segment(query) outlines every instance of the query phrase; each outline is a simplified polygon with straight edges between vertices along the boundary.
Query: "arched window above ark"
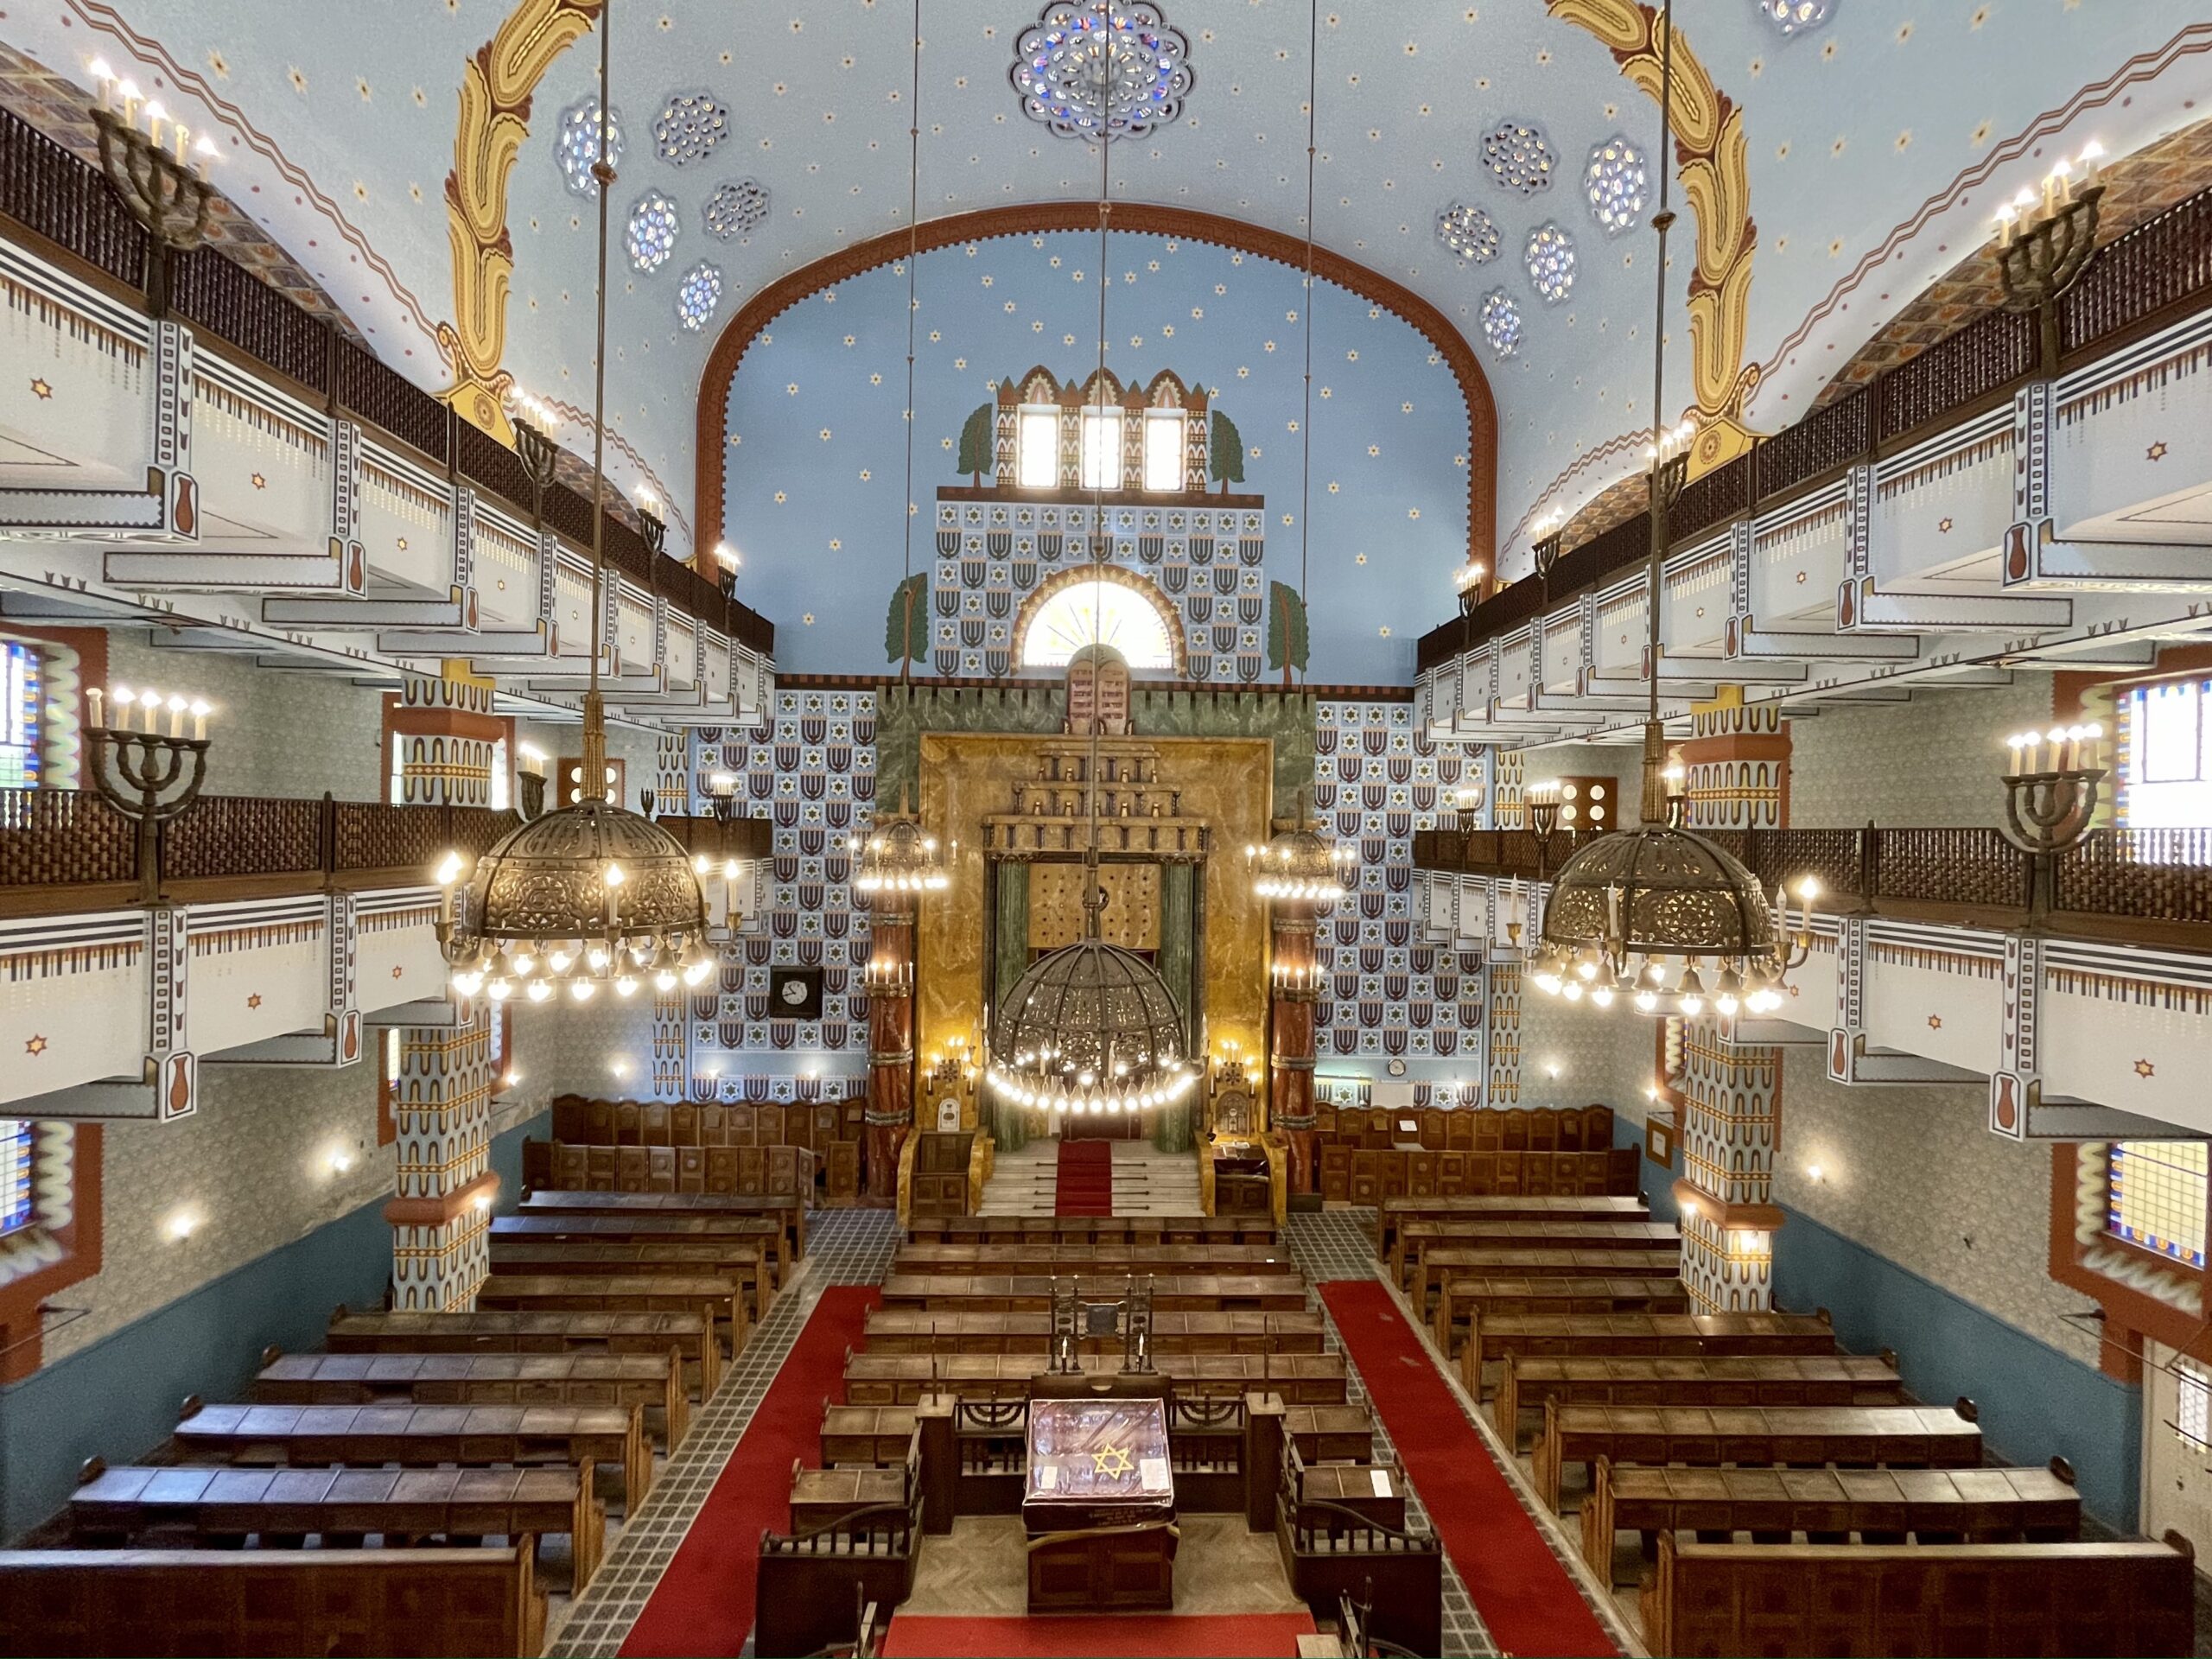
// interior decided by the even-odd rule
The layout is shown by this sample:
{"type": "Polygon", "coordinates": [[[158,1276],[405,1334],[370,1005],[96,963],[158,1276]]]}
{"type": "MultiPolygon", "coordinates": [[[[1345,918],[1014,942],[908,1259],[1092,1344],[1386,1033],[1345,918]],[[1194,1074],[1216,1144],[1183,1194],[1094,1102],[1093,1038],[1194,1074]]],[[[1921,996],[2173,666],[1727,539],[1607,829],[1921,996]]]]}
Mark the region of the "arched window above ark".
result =
{"type": "Polygon", "coordinates": [[[1065,668],[1078,652],[1101,645],[1118,652],[1133,671],[1173,672],[1179,671],[1178,627],[1154,593],[1127,577],[1103,567],[1070,573],[1038,592],[1024,609],[1018,630],[1020,665],[1025,668],[1065,668]]]}

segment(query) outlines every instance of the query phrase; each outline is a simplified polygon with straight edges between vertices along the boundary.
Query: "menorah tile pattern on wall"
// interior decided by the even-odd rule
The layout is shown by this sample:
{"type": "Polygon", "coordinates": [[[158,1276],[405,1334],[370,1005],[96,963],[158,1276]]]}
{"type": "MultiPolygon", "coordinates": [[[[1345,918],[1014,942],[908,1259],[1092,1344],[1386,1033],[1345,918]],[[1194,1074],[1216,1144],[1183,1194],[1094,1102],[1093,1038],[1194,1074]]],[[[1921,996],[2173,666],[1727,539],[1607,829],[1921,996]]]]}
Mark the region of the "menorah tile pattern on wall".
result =
{"type": "Polygon", "coordinates": [[[769,818],[773,825],[767,908],[743,926],[740,940],[723,957],[716,980],[690,998],[694,1076],[715,1069],[720,1097],[792,1098],[796,1090],[791,1064],[769,1055],[866,1052],[868,1007],[860,976],[868,951],[868,911],[851,887],[855,861],[851,842],[870,830],[875,808],[876,708],[873,691],[779,690],[768,722],[755,728],[702,728],[695,738],[691,781],[695,811],[708,812],[708,783],[717,771],[735,778],[740,815],[769,818]],[[771,1005],[772,971],[785,967],[820,967],[823,981],[819,1020],[776,1018],[771,1005]]]}
{"type": "Polygon", "coordinates": [[[1313,809],[1325,832],[1357,852],[1348,896],[1321,918],[1316,957],[1325,976],[1323,998],[1316,1012],[1319,1055],[1432,1056],[1465,1059],[1472,1076],[1482,1075],[1485,1020],[1480,957],[1475,952],[1440,950],[1419,939],[1413,913],[1412,835],[1434,825],[1439,809],[1463,779],[1463,756],[1439,751],[1415,719],[1416,705],[1398,702],[1321,701],[1316,704],[1313,809]]]}

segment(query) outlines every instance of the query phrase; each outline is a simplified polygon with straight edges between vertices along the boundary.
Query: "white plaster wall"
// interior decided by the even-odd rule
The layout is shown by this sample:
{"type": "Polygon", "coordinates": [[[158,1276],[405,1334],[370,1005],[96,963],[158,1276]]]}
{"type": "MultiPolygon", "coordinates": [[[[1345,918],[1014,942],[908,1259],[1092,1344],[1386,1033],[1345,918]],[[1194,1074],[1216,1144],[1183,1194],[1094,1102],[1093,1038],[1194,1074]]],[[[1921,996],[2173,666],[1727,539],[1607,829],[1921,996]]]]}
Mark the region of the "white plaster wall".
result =
{"type": "Polygon", "coordinates": [[[138,631],[115,630],[110,632],[108,683],[203,698],[215,707],[206,791],[209,795],[318,797],[327,792],[343,801],[382,798],[390,762],[381,754],[382,692],[335,677],[256,669],[245,657],[155,649],[138,631]]]}
{"type": "Polygon", "coordinates": [[[1599,1103],[1612,1105],[1618,1117],[1641,1123],[1645,1117],[1645,1090],[1656,1077],[1655,1021],[1618,1006],[1605,1011],[1553,998],[1527,983],[1521,1001],[1521,1106],[1528,1107],[1572,1106],[1599,1103]],[[1559,1068],[1556,1079],[1548,1074],[1551,1066],[1559,1068]]]}
{"type": "Polygon", "coordinates": [[[1987,1131],[1986,1092],[1980,1084],[1910,1088],[1847,1087],[1827,1082],[1818,1049],[1792,1049],[1784,1061],[1782,1151],[1773,1175],[1775,1198],[2069,1355],[2094,1359],[2081,1333],[2059,1318],[2084,1302],[2049,1278],[2050,1152],[2048,1145],[2015,1144],[1987,1131]],[[1815,1183],[1807,1171],[1817,1164],[1822,1177],[1815,1183]]]}
{"type": "Polygon", "coordinates": [[[1847,709],[1833,705],[1815,717],[1791,721],[1789,825],[1796,828],[1859,828],[1872,821],[1882,828],[1993,826],[2002,820],[2004,738],[2018,729],[2048,727],[2051,718],[2051,676],[2020,671],[2008,689],[1919,692],[1910,703],[1891,707],[1847,709]]]}

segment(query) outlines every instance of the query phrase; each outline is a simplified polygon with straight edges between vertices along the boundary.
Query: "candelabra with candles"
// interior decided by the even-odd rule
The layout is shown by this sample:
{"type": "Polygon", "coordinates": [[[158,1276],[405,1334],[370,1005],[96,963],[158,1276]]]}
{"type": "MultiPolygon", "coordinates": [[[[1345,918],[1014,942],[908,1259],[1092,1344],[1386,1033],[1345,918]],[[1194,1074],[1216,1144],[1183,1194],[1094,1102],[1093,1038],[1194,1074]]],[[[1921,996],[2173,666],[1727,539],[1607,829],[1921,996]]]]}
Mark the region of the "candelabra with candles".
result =
{"type": "Polygon", "coordinates": [[[171,118],[158,99],[143,99],[135,81],[117,77],[104,59],[94,59],[88,69],[100,92],[100,105],[92,111],[104,175],[137,222],[149,233],[143,283],[149,312],[157,318],[167,314],[170,257],[199,247],[205,241],[214,191],[207,172],[219,151],[204,133],[194,144],[188,124],[171,118]]]}
{"type": "Polygon", "coordinates": [[[551,435],[560,425],[560,416],[551,405],[524,391],[519,386],[512,386],[507,395],[508,411],[516,442],[516,452],[532,491],[533,522],[543,522],[544,495],[557,476],[559,448],[551,435]]]}
{"type": "Polygon", "coordinates": [[[932,1052],[928,1058],[929,1069],[925,1077],[926,1096],[934,1102],[953,1097],[962,1103],[964,1118],[966,1106],[972,1098],[980,1072],[979,1058],[974,1045],[965,1034],[950,1037],[942,1050],[932,1052]]]}
{"type": "Polygon", "coordinates": [[[741,554],[727,540],[717,542],[714,550],[716,585],[725,598],[732,598],[737,576],[742,563],[741,554]]]}
{"type": "Polygon", "coordinates": [[[1278,960],[1270,966],[1270,980],[1274,995],[1281,1001],[1314,1002],[1319,1000],[1325,979],[1322,969],[1311,963],[1290,963],[1278,960]]]}
{"type": "Polygon", "coordinates": [[[640,524],[641,535],[650,553],[658,556],[665,551],[666,524],[659,515],[659,501],[651,491],[641,488],[636,493],[635,504],[640,524]]]}
{"type": "Polygon", "coordinates": [[[890,958],[872,955],[862,969],[862,983],[865,993],[871,1000],[890,997],[910,997],[912,994],[915,982],[914,965],[911,960],[890,958]]]}
{"type": "Polygon", "coordinates": [[[1560,786],[1555,781],[1545,780],[1526,784],[1522,791],[1523,815],[1534,840],[1537,858],[1537,881],[1547,880],[1552,838],[1557,831],[1560,810],[1560,786]]]}
{"type": "Polygon", "coordinates": [[[2006,740],[2009,759],[2005,774],[2006,821],[2000,832],[2029,859],[2028,906],[2031,926],[2048,915],[2055,905],[2058,860],[2080,843],[2091,829],[2104,779],[2102,726],[2094,722],[2013,734],[2006,740]]]}
{"type": "Polygon", "coordinates": [[[2040,372],[2047,378],[2057,374],[2061,346],[2056,302],[2079,276],[2094,247],[2103,185],[2100,177],[2103,148],[2094,141],[2085,145],[2076,161],[2058,160],[2044,180],[2041,194],[2024,188],[1994,216],[1997,233],[1996,257],[2006,311],[2035,314],[2037,321],[2040,372]]]}
{"type": "Polygon", "coordinates": [[[1486,596],[1487,566],[1480,562],[1471,559],[1454,574],[1454,585],[1459,607],[1463,614],[1471,613],[1486,596]]]}
{"type": "Polygon", "coordinates": [[[1530,527],[1532,556],[1535,571],[1540,581],[1548,581],[1562,552],[1565,520],[1563,513],[1554,508],[1547,510],[1530,527]]]}
{"type": "Polygon", "coordinates": [[[197,799],[204,785],[210,706],[204,701],[120,686],[87,690],[92,722],[85,730],[94,785],[103,799],[137,825],[137,858],[143,904],[159,901],[159,825],[181,813],[197,799]],[[132,708],[138,709],[139,728],[131,728],[132,708]],[[188,717],[192,724],[191,736],[184,734],[188,717]],[[168,730],[160,730],[165,713],[168,730]],[[111,705],[115,724],[108,724],[111,705]]]}

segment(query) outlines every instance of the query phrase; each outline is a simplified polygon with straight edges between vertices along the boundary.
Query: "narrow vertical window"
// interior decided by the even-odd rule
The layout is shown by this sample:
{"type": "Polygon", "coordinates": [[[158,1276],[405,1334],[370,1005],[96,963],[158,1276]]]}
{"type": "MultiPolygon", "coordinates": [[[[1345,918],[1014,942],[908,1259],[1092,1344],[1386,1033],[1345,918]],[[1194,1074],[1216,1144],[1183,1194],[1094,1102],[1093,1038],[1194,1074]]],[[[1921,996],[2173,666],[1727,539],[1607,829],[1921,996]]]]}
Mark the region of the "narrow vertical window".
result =
{"type": "Polygon", "coordinates": [[[1144,427],[1144,488],[1150,492],[1174,492],[1183,489],[1184,478],[1185,417],[1179,410],[1147,410],[1144,427]]]}
{"type": "Polygon", "coordinates": [[[1020,410],[1019,426],[1018,483],[1024,488],[1052,488],[1058,484],[1058,456],[1059,416],[1057,409],[1026,407],[1020,410]]]}
{"type": "Polygon", "coordinates": [[[1085,489],[1117,490],[1122,486],[1122,412],[1117,409],[1086,408],[1083,413],[1081,485],[1085,489]]]}

